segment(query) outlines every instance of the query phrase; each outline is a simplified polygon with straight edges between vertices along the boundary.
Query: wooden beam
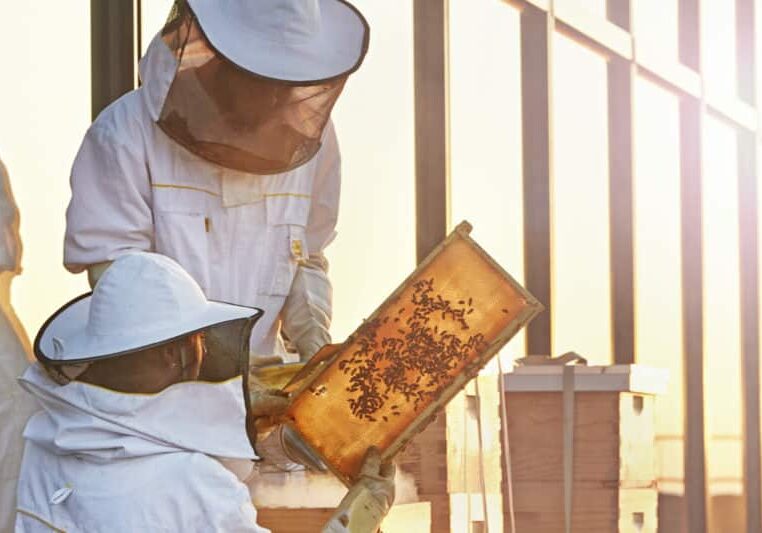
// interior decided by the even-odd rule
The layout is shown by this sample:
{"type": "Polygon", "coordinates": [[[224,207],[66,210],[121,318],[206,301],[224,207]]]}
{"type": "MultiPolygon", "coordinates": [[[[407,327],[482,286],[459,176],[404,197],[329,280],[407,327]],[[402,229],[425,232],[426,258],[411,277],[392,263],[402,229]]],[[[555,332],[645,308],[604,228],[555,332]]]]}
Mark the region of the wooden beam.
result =
{"type": "Polygon", "coordinates": [[[447,0],[419,0],[413,3],[414,17],[415,111],[416,175],[416,234],[417,259],[419,263],[445,238],[448,227],[448,187],[449,175],[448,152],[447,85],[447,0]]]}
{"type": "Polygon", "coordinates": [[[91,113],[93,119],[109,104],[123,94],[133,89],[135,85],[136,41],[135,25],[137,20],[135,13],[135,2],[128,0],[90,0],[91,30],[91,113]]]}
{"type": "Polygon", "coordinates": [[[635,66],[632,62],[613,57],[608,64],[609,173],[610,245],[612,295],[613,359],[616,364],[635,364],[634,325],[633,180],[633,115],[635,66]]]}
{"type": "Polygon", "coordinates": [[[521,13],[521,59],[523,160],[524,230],[525,273],[526,287],[545,307],[546,311],[537,317],[527,328],[527,354],[552,354],[551,337],[551,262],[550,187],[552,172],[551,73],[552,60],[553,21],[547,12],[528,5],[521,13]]]}

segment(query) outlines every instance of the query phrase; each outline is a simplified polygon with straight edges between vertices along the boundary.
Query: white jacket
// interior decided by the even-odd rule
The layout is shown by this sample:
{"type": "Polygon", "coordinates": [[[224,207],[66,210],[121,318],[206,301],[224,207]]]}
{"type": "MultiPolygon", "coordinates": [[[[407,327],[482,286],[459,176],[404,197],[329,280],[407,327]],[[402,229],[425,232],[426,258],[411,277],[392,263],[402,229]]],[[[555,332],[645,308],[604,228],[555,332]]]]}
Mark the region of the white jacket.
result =
{"type": "Polygon", "coordinates": [[[215,458],[253,459],[254,455],[245,433],[243,399],[240,378],[219,384],[187,382],[172,386],[158,394],[123,394],[75,381],[65,386],[54,384],[35,364],[21,377],[22,386],[39,399],[45,409],[31,418],[24,432],[26,443],[18,489],[17,533],[61,531],[94,533],[107,532],[268,532],[256,525],[256,515],[247,487],[215,458]]]}
{"type": "MultiPolygon", "coordinates": [[[[194,155],[165,135],[155,123],[175,72],[176,60],[157,35],[140,65],[142,87],[121,97],[101,113],[86,134],[71,173],[72,198],[68,208],[64,258],[67,268],[76,273],[95,263],[111,260],[128,250],[156,251],[174,259],[194,277],[209,299],[258,307],[266,312],[254,331],[259,336],[252,339],[252,351],[261,354],[275,353],[280,314],[300,264],[325,265],[321,258],[324,248],[334,239],[340,188],[340,156],[332,123],[325,128],[320,152],[306,164],[290,172],[268,176],[256,176],[221,168],[194,155]]],[[[320,297],[290,294],[295,307],[307,302],[327,302],[315,314],[320,321],[330,320],[330,285],[323,268],[312,269],[308,290],[320,293],[320,297]]],[[[299,325],[290,329],[302,331],[299,325]]]]}
{"type": "MultiPolygon", "coordinates": [[[[12,531],[16,504],[15,491],[23,449],[22,430],[30,415],[38,409],[37,402],[20,388],[16,380],[28,365],[26,351],[11,322],[2,309],[0,309],[0,533],[8,533],[12,531]]],[[[20,244],[18,240],[18,214],[4,166],[0,161],[0,272],[14,271],[18,269],[20,258],[20,244]]]]}

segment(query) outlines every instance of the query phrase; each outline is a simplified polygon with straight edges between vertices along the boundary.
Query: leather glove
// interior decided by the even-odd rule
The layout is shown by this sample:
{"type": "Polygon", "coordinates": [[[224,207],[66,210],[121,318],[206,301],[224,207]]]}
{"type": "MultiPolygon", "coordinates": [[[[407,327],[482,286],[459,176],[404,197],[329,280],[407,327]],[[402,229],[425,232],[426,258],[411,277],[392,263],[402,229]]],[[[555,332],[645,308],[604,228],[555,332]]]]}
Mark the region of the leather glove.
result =
{"type": "Polygon", "coordinates": [[[257,445],[257,452],[264,462],[264,466],[270,466],[279,471],[294,471],[301,465],[311,470],[323,472],[327,470],[320,458],[307,446],[295,430],[287,426],[281,425],[257,445]]]}
{"type": "Polygon", "coordinates": [[[272,419],[279,419],[285,414],[290,404],[290,400],[288,394],[283,391],[275,389],[256,389],[249,392],[249,411],[250,415],[256,418],[265,417],[272,419]]]}
{"type": "Polygon", "coordinates": [[[317,351],[331,340],[329,330],[331,321],[332,305],[332,287],[324,269],[324,263],[316,259],[299,266],[289,294],[281,312],[282,326],[285,333],[296,348],[302,362],[308,361],[317,351]]]}
{"type": "Polygon", "coordinates": [[[359,478],[344,498],[332,517],[323,529],[323,533],[373,533],[377,531],[383,519],[390,509],[395,497],[394,479],[396,471],[395,466],[391,463],[381,463],[380,453],[375,447],[371,447],[366,454],[359,478]]]}

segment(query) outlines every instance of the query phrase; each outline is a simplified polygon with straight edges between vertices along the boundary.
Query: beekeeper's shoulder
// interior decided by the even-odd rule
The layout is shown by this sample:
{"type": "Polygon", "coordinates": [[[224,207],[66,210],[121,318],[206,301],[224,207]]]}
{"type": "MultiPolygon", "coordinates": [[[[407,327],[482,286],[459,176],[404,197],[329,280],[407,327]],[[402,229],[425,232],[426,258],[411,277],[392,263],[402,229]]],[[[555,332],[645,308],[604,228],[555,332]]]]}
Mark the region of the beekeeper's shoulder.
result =
{"type": "Polygon", "coordinates": [[[141,145],[147,129],[151,127],[151,121],[141,95],[141,88],[126,93],[111,103],[101,111],[89,128],[87,135],[108,139],[112,142],[128,145],[141,145]]]}

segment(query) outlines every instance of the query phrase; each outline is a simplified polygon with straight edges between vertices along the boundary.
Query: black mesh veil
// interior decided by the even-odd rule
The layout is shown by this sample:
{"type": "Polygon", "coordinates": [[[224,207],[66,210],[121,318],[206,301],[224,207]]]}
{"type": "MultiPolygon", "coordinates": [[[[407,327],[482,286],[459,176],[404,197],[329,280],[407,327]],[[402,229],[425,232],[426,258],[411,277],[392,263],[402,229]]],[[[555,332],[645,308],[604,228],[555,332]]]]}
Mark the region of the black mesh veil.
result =
{"type": "Polygon", "coordinates": [[[312,82],[295,82],[270,79],[248,71],[230,61],[215,50],[206,37],[187,3],[176,2],[161,36],[177,59],[178,67],[161,110],[158,125],[168,136],[198,156],[224,167],[255,174],[276,174],[301,166],[312,158],[320,148],[320,140],[332,109],[344,86],[348,75],[312,82]]]}
{"type": "Polygon", "coordinates": [[[249,342],[252,328],[260,315],[254,317],[236,320],[208,327],[200,331],[190,332],[157,344],[126,353],[119,353],[73,364],[49,359],[43,356],[36,350],[37,357],[43,367],[53,380],[63,385],[75,380],[126,393],[157,393],[172,385],[187,381],[196,381],[219,383],[244,375],[248,372],[249,342]]]}

